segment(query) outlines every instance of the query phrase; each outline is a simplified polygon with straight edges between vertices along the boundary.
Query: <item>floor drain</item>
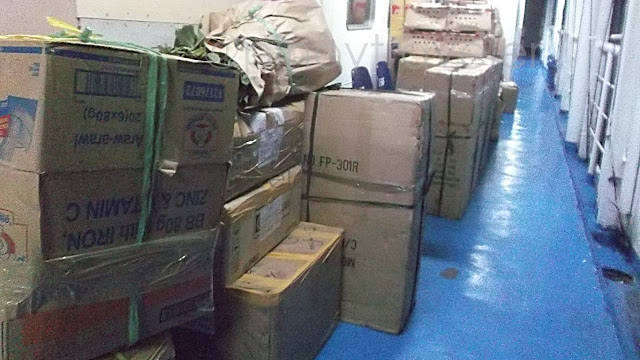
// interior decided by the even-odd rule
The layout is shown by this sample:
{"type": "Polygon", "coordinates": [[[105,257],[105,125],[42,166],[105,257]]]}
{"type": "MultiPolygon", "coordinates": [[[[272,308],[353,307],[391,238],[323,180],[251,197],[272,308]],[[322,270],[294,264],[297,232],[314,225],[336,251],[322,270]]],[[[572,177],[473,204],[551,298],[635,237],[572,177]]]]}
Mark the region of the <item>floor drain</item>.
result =
{"type": "Polygon", "coordinates": [[[455,268],[448,268],[446,269],[440,273],[440,276],[448,280],[452,280],[456,279],[459,275],[459,270],[455,268]]]}
{"type": "Polygon", "coordinates": [[[608,280],[612,281],[625,284],[630,284],[634,283],[634,277],[622,271],[610,268],[604,268],[602,269],[603,275],[608,280]]]}

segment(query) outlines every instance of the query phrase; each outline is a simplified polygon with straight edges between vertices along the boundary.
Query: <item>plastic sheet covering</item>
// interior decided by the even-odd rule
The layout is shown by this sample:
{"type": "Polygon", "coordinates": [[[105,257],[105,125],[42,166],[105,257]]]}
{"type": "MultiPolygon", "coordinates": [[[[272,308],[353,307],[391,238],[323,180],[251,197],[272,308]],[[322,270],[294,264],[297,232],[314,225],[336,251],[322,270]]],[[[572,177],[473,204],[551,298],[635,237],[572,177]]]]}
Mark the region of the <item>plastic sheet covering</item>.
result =
{"type": "Polygon", "coordinates": [[[335,42],[327,25],[322,6],[315,0],[281,0],[271,1],[249,0],[234,5],[224,14],[212,14],[210,20],[211,33],[207,37],[206,46],[211,51],[227,55],[237,63],[247,75],[256,95],[249,101],[249,105],[270,105],[290,94],[298,94],[314,91],[323,87],[340,75],[341,67],[335,42]]]}
{"type": "Polygon", "coordinates": [[[190,273],[209,268],[213,263],[212,253],[218,232],[214,230],[190,234],[87,254],[42,261],[32,261],[28,263],[4,262],[0,265],[0,300],[6,315],[10,318],[53,308],[59,308],[88,303],[128,297],[134,289],[143,289],[154,286],[158,286],[190,273]]]}

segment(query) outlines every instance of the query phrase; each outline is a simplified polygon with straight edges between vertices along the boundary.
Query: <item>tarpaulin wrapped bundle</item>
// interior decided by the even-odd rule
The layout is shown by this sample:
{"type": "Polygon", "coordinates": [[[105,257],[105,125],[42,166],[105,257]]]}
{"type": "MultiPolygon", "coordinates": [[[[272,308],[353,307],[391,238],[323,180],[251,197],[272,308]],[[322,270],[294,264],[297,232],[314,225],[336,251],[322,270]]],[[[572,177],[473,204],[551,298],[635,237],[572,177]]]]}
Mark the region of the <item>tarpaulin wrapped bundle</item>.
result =
{"type": "Polygon", "coordinates": [[[328,28],[322,7],[316,0],[279,0],[273,1],[249,0],[234,5],[224,13],[212,13],[210,17],[210,27],[211,31],[206,40],[206,46],[210,51],[228,56],[238,64],[248,77],[254,92],[249,98],[248,105],[269,105],[289,95],[311,92],[323,87],[340,75],[341,67],[335,42],[328,28]]]}

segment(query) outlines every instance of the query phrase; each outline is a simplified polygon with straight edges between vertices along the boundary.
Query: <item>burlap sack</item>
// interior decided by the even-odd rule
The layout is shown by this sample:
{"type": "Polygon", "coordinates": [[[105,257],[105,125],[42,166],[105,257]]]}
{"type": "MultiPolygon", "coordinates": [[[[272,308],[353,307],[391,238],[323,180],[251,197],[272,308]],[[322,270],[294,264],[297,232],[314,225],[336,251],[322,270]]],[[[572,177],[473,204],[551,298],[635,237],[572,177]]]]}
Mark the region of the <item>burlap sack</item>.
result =
{"type": "Polygon", "coordinates": [[[249,105],[262,105],[267,106],[289,95],[311,92],[325,86],[341,74],[341,67],[335,42],[328,28],[322,7],[316,0],[249,0],[234,5],[223,14],[213,12],[210,16],[210,27],[211,31],[206,40],[206,46],[210,51],[227,55],[237,63],[247,75],[255,92],[249,100],[249,105]]]}

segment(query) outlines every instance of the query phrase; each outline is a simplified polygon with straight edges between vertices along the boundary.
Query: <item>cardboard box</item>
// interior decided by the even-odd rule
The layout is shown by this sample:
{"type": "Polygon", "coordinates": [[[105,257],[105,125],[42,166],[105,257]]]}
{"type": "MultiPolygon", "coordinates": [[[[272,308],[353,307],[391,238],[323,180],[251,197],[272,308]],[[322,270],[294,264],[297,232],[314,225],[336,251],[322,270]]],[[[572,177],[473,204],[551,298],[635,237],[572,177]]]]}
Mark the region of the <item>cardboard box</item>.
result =
{"type": "Polygon", "coordinates": [[[0,289],[3,305],[0,315],[2,322],[2,358],[7,360],[20,359],[52,359],[69,360],[94,358],[128,346],[131,339],[144,339],[201,316],[202,310],[212,308],[211,280],[212,252],[216,231],[198,233],[83,255],[44,261],[31,259],[28,263],[4,262],[0,277],[3,285],[0,289]]]}
{"type": "Polygon", "coordinates": [[[219,335],[217,346],[224,359],[314,359],[330,336],[339,320],[341,288],[343,230],[314,224],[301,223],[281,244],[224,292],[225,312],[229,326],[219,335]]]}
{"type": "Polygon", "coordinates": [[[501,85],[501,99],[503,103],[505,113],[511,114],[515,113],[517,106],[518,99],[519,93],[519,89],[518,85],[514,82],[502,82],[501,85]]]}
{"type": "Polygon", "coordinates": [[[453,58],[476,57],[484,57],[488,55],[491,50],[491,45],[487,34],[481,33],[463,33],[441,32],[413,30],[406,30],[402,41],[399,47],[399,51],[404,54],[436,57],[453,58]]]}
{"type": "Polygon", "coordinates": [[[406,9],[405,22],[405,28],[415,30],[425,30],[459,32],[489,32],[493,30],[494,26],[494,18],[492,8],[488,6],[470,5],[463,6],[453,5],[446,5],[424,1],[411,0],[409,5],[406,9]]]}
{"type": "Polygon", "coordinates": [[[412,307],[422,216],[422,204],[424,200],[431,138],[431,120],[434,116],[433,94],[415,93],[375,93],[345,90],[324,92],[310,97],[307,106],[307,133],[305,149],[308,161],[302,161],[306,169],[308,185],[303,204],[303,220],[334,226],[345,226],[345,247],[342,314],[344,320],[397,334],[403,329],[412,307]],[[316,117],[311,110],[317,102],[316,117]]]}
{"type": "Polygon", "coordinates": [[[491,136],[491,141],[498,141],[500,138],[500,130],[502,123],[502,115],[504,112],[504,105],[501,100],[498,96],[497,103],[497,109],[494,115],[493,126],[492,125],[491,136]]]}
{"type": "MultiPolygon", "coordinates": [[[[19,171],[0,166],[0,177],[3,185],[0,194],[0,231],[8,245],[4,255],[4,261],[28,262],[35,258],[46,260],[99,251],[134,244],[136,240],[141,213],[142,169],[137,169],[41,174],[19,171]]],[[[227,168],[226,164],[182,166],[174,176],[157,173],[153,195],[153,207],[146,229],[146,242],[174,235],[211,229],[217,226],[220,222],[227,168]]]]}
{"type": "Polygon", "coordinates": [[[405,11],[405,0],[392,0],[390,6],[391,7],[390,14],[390,42],[395,44],[399,43],[402,39],[404,33],[405,11]]]}
{"type": "Polygon", "coordinates": [[[166,360],[175,360],[176,353],[175,352],[171,337],[168,333],[144,341],[123,351],[108,355],[95,359],[96,360],[166,360]]]}
{"type": "Polygon", "coordinates": [[[257,187],[269,179],[301,163],[302,157],[302,146],[304,115],[304,102],[299,102],[278,108],[267,108],[248,114],[241,114],[236,121],[234,133],[234,151],[227,192],[227,200],[232,200],[252,189],[257,187]]]}
{"type": "Polygon", "coordinates": [[[308,195],[312,197],[412,206],[422,196],[424,180],[426,176],[431,126],[433,94],[419,93],[385,93],[350,90],[324,92],[309,96],[306,108],[305,136],[303,168],[307,174],[311,174],[308,195]]]}
{"type": "Polygon", "coordinates": [[[397,79],[397,89],[407,91],[422,91],[424,88],[424,81],[426,70],[444,63],[446,60],[439,58],[433,58],[418,56],[411,56],[400,59],[399,64],[399,69],[397,79]]]}
{"type": "Polygon", "coordinates": [[[299,165],[290,170],[270,180],[257,189],[235,200],[228,203],[224,206],[223,228],[219,246],[219,252],[218,263],[221,267],[221,271],[216,274],[224,281],[224,285],[229,285],[239,278],[285,238],[300,223],[300,200],[302,193],[302,170],[299,165]]]}
{"type": "MultiPolygon", "coordinates": [[[[4,65],[0,76],[0,99],[12,100],[14,111],[9,117],[9,132],[0,132],[0,164],[10,168],[37,173],[142,168],[144,163],[145,144],[147,140],[145,132],[148,105],[153,108],[157,105],[156,96],[148,104],[147,95],[157,91],[158,72],[148,71],[152,58],[147,53],[136,50],[82,43],[30,40],[1,40],[0,62],[4,65]]],[[[237,99],[238,79],[234,70],[172,57],[168,59],[168,91],[165,121],[162,133],[164,141],[160,159],[173,168],[180,164],[211,162],[222,163],[230,160],[233,122],[237,99]]]]}
{"type": "Polygon", "coordinates": [[[432,149],[432,164],[435,175],[427,196],[427,210],[430,214],[459,220],[464,215],[471,196],[477,184],[489,155],[489,143],[494,116],[497,107],[496,96],[502,70],[502,61],[493,57],[481,59],[458,59],[428,70],[425,82],[425,90],[436,93],[437,117],[435,129],[436,137],[432,149]]]}
{"type": "Polygon", "coordinates": [[[422,200],[418,201],[414,207],[388,206],[320,199],[304,200],[303,211],[308,211],[310,221],[345,228],[343,265],[342,320],[395,334],[402,332],[413,308],[421,239],[423,215],[422,200]]]}

